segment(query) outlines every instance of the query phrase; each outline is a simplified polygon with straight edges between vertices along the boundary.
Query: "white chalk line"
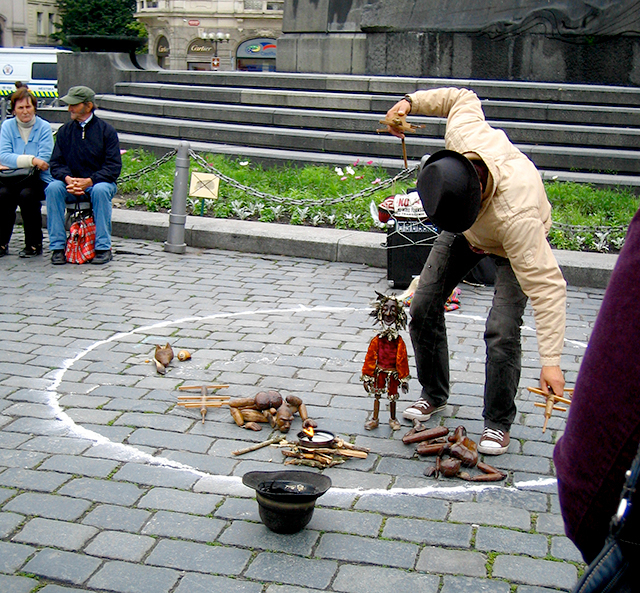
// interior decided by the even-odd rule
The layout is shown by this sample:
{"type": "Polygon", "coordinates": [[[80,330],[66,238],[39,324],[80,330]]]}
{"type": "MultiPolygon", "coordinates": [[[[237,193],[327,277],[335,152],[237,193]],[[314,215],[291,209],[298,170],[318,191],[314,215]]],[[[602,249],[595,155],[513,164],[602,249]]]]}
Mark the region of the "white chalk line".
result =
{"type": "MultiPolygon", "coordinates": [[[[301,304],[295,307],[287,309],[277,308],[213,314],[206,316],[193,316],[159,322],[146,326],[136,328],[127,332],[119,332],[106,339],[95,342],[73,357],[64,361],[61,368],[55,371],[52,382],[47,388],[48,404],[56,416],[67,428],[70,434],[93,442],[95,446],[101,445],[113,450],[120,461],[143,463],[187,472],[202,478],[213,478],[221,482],[241,484],[241,477],[212,474],[197,469],[189,465],[161,457],[154,456],[138,449],[134,446],[121,443],[115,443],[103,435],[78,425],[59,405],[59,395],[57,391],[66,373],[74,364],[99,347],[138,333],[148,333],[155,329],[198,321],[243,316],[309,312],[346,312],[369,311],[371,308],[318,306],[308,307],[301,304]]],[[[491,483],[473,484],[467,483],[456,486],[428,486],[416,488],[397,488],[383,489],[348,488],[332,487],[342,493],[392,496],[399,495],[408,495],[421,496],[433,494],[453,494],[498,489],[515,492],[524,489],[537,489],[555,485],[556,478],[542,478],[519,482],[510,487],[506,487],[491,483]]],[[[469,315],[455,311],[446,314],[450,316],[484,322],[484,317],[469,315]]],[[[535,332],[533,328],[522,326],[524,330],[535,332]]],[[[586,349],[586,344],[573,341],[574,345],[583,345],[586,349]]]]}

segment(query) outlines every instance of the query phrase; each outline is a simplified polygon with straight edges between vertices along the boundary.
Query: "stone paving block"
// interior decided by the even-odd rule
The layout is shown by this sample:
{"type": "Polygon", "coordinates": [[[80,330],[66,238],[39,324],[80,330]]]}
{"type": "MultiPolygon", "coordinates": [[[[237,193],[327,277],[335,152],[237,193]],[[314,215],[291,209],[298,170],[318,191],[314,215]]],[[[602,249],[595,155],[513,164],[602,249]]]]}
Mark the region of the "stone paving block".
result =
{"type": "Polygon", "coordinates": [[[451,546],[458,548],[470,548],[473,529],[467,525],[436,521],[427,521],[394,517],[389,517],[385,523],[382,537],[413,542],[420,544],[451,546]]]}
{"type": "Polygon", "coordinates": [[[16,468],[10,468],[0,474],[0,486],[4,486],[16,488],[24,490],[30,490],[42,492],[52,492],[56,490],[63,484],[71,479],[70,475],[53,472],[16,468]]]}
{"type": "Polygon", "coordinates": [[[163,537],[191,540],[201,542],[214,542],[222,530],[227,524],[224,520],[194,516],[182,513],[159,511],[147,522],[142,531],[143,534],[155,535],[163,537]]]}
{"type": "Polygon", "coordinates": [[[215,516],[221,519],[241,519],[244,521],[260,521],[260,516],[258,513],[258,504],[255,499],[253,500],[248,500],[244,498],[227,498],[221,506],[215,511],[215,516]]]}
{"type": "Polygon", "coordinates": [[[318,589],[314,589],[307,587],[301,588],[301,587],[286,585],[271,585],[266,588],[266,593],[317,593],[320,591],[318,589]]]}
{"type": "Polygon", "coordinates": [[[56,455],[51,457],[41,464],[41,469],[68,473],[78,475],[101,478],[107,477],[119,464],[111,460],[93,459],[80,456],[66,455],[56,455]]]}
{"type": "Polygon", "coordinates": [[[102,531],[86,546],[85,553],[94,556],[116,560],[120,560],[132,562],[139,562],[156,542],[155,538],[140,535],[111,531],[102,531]]]}
{"type": "Polygon", "coordinates": [[[328,586],[336,572],[338,565],[336,561],[309,559],[291,555],[264,552],[257,555],[245,572],[246,577],[264,583],[272,582],[316,588],[323,590],[328,586]]]}
{"type": "Polygon", "coordinates": [[[135,509],[114,505],[99,505],[88,514],[82,521],[83,524],[105,529],[125,531],[133,533],[137,533],[151,516],[150,512],[139,509],[135,509]]]}
{"type": "Polygon", "coordinates": [[[0,487],[0,504],[4,503],[7,500],[15,496],[18,492],[18,491],[13,489],[0,487]]]}
{"type": "Polygon", "coordinates": [[[89,587],[108,590],[118,593],[168,593],[174,586],[180,576],[180,571],[115,561],[105,564],[88,582],[89,587]]]}
{"type": "Polygon", "coordinates": [[[540,512],[547,512],[548,506],[548,495],[540,492],[534,492],[526,490],[507,490],[503,488],[489,489],[477,492],[476,499],[478,503],[497,503],[512,507],[525,509],[529,511],[540,512]]]}
{"type": "Polygon", "coordinates": [[[231,578],[209,575],[189,573],[182,578],[174,593],[261,593],[262,589],[262,584],[231,578]]]}
{"type": "Polygon", "coordinates": [[[228,575],[236,575],[241,573],[251,557],[251,553],[245,550],[218,546],[212,546],[191,542],[167,540],[161,540],[145,560],[145,564],[190,571],[228,575]]]}
{"type": "Polygon", "coordinates": [[[152,488],[138,503],[137,507],[183,512],[199,515],[210,515],[224,498],[220,496],[209,494],[201,494],[174,490],[167,488],[152,488]]]}
{"type": "Polygon", "coordinates": [[[246,498],[255,497],[255,491],[243,485],[240,478],[236,476],[229,477],[225,476],[207,476],[199,479],[197,483],[192,488],[194,492],[202,492],[246,498]]]}
{"type": "Polygon", "coordinates": [[[378,535],[382,521],[382,517],[376,513],[346,511],[322,508],[316,508],[309,524],[306,528],[322,531],[347,533],[356,535],[374,537],[378,535]]]}
{"type": "Polygon", "coordinates": [[[396,593],[408,591],[418,591],[422,593],[437,593],[439,586],[440,578],[434,575],[430,575],[396,569],[371,566],[342,564],[339,569],[338,574],[333,584],[333,590],[345,593],[396,593]]]}
{"type": "Polygon", "coordinates": [[[38,518],[34,518],[27,522],[21,531],[12,538],[12,541],[28,543],[41,546],[52,546],[72,551],[80,549],[85,543],[97,533],[97,529],[91,527],[63,521],[38,518]]]}
{"type": "Polygon", "coordinates": [[[95,424],[85,423],[82,427],[92,432],[105,437],[114,443],[123,443],[133,431],[134,429],[129,427],[121,426],[99,425],[95,424]]]}
{"type": "Polygon", "coordinates": [[[584,561],[580,552],[569,538],[562,536],[560,537],[552,537],[551,550],[551,556],[572,562],[584,563],[584,561]]]}
{"type": "Polygon", "coordinates": [[[47,419],[53,418],[56,416],[56,412],[48,405],[44,402],[40,403],[23,402],[19,402],[13,404],[5,409],[2,413],[9,416],[18,417],[23,417],[47,419]]]}
{"type": "Polygon", "coordinates": [[[439,547],[427,546],[421,552],[416,565],[416,570],[434,573],[460,575],[475,577],[486,577],[486,565],[487,559],[484,555],[477,552],[444,549],[439,547]]]}
{"type": "Polygon", "coordinates": [[[577,570],[575,566],[570,564],[530,558],[522,556],[514,556],[500,555],[495,560],[493,567],[492,576],[507,579],[511,582],[537,586],[567,589],[571,589],[575,585],[577,578],[577,570]]]}
{"type": "Polygon", "coordinates": [[[15,532],[18,526],[25,520],[24,516],[15,513],[7,512],[0,512],[0,538],[6,538],[10,535],[15,532]]]}
{"type": "Polygon", "coordinates": [[[418,546],[408,543],[373,539],[340,534],[324,534],[314,554],[316,557],[333,559],[346,561],[361,562],[401,568],[413,568],[419,550],[418,546]]]}
{"type": "Polygon", "coordinates": [[[84,439],[69,437],[48,437],[35,437],[20,445],[20,448],[25,450],[40,451],[44,453],[55,454],[60,454],[77,455],[82,453],[88,449],[93,445],[92,441],[84,439]]]}
{"type": "Polygon", "coordinates": [[[0,466],[9,467],[21,467],[30,469],[41,463],[47,456],[43,453],[39,453],[35,451],[22,451],[18,449],[0,449],[0,466]]]}
{"type": "Polygon", "coordinates": [[[172,432],[183,433],[189,429],[197,420],[184,418],[173,415],[168,416],[159,414],[125,413],[120,416],[116,422],[117,425],[123,425],[144,428],[150,428],[172,432]]]}
{"type": "Polygon", "coordinates": [[[539,514],[536,523],[536,531],[540,533],[552,535],[564,535],[564,523],[561,515],[557,514],[548,514],[539,514]]]}
{"type": "Polygon", "coordinates": [[[445,576],[443,586],[440,593],[509,593],[511,588],[508,583],[484,579],[454,576],[445,576]]]}
{"type": "Polygon", "coordinates": [[[42,577],[73,584],[80,585],[86,581],[96,570],[101,564],[100,560],[85,555],[48,548],[44,548],[35,555],[22,569],[24,573],[36,575],[42,577]]]}
{"type": "Polygon", "coordinates": [[[523,509],[517,509],[509,507],[492,505],[487,503],[459,503],[453,502],[451,512],[448,520],[462,523],[495,525],[520,529],[528,531],[531,527],[531,520],[529,512],[523,509]]]}
{"type": "Polygon", "coordinates": [[[353,492],[339,490],[335,488],[330,488],[323,496],[316,501],[316,507],[333,507],[343,509],[350,509],[353,505],[354,500],[358,497],[357,493],[353,492]]]}
{"type": "Polygon", "coordinates": [[[59,490],[59,494],[83,498],[97,502],[108,503],[116,503],[124,505],[131,505],[147,491],[133,484],[127,484],[89,478],[78,478],[67,483],[64,487],[59,490]]]}
{"type": "Polygon", "coordinates": [[[28,593],[38,587],[40,582],[35,579],[18,576],[0,575],[0,590],[4,593],[28,593]]]}
{"type": "Polygon", "coordinates": [[[475,546],[479,551],[492,551],[515,554],[522,554],[537,557],[546,557],[548,550],[548,545],[547,538],[543,535],[527,533],[505,529],[480,526],[477,531],[475,546]]]}
{"type": "Polygon", "coordinates": [[[115,473],[112,477],[113,480],[130,482],[138,484],[144,484],[152,486],[162,486],[174,488],[187,489],[191,487],[199,478],[196,474],[188,471],[175,469],[169,467],[151,466],[135,463],[127,463],[124,467],[115,473]]]}
{"type": "Polygon", "coordinates": [[[36,549],[30,546],[26,545],[11,543],[0,541],[0,572],[9,573],[17,571],[36,550],[36,549]]]}
{"type": "Polygon", "coordinates": [[[364,510],[377,512],[385,514],[436,520],[444,520],[449,512],[449,503],[445,501],[423,496],[415,496],[406,494],[391,496],[384,494],[363,494],[356,503],[355,508],[359,510],[364,510]]]}
{"type": "MultiPolygon", "coordinates": [[[[32,440],[29,436],[18,433],[11,433],[3,431],[0,434],[0,447],[8,449],[18,448],[21,445],[27,441],[32,440]]],[[[8,423],[12,420],[7,417],[5,422],[8,423]]],[[[0,422],[0,427],[2,426],[2,422],[0,422]]]]}
{"type": "Polygon", "coordinates": [[[277,534],[266,528],[263,524],[234,521],[222,534],[218,540],[223,544],[261,550],[266,550],[307,556],[311,556],[311,552],[319,537],[319,532],[307,528],[297,533],[291,534],[277,534]]]}
{"type": "Polygon", "coordinates": [[[402,459],[398,458],[382,457],[376,469],[376,472],[384,474],[390,474],[394,476],[399,475],[406,475],[416,477],[422,477],[427,466],[427,465],[422,459],[402,459]]]}
{"type": "Polygon", "coordinates": [[[30,493],[27,492],[16,497],[5,505],[4,510],[14,511],[26,515],[32,515],[52,519],[57,519],[65,521],[72,521],[82,515],[92,505],[88,501],[57,495],[30,493]]]}
{"type": "Polygon", "coordinates": [[[128,443],[135,446],[141,445],[166,449],[191,452],[196,453],[205,453],[211,445],[211,439],[203,436],[184,434],[179,434],[163,430],[145,429],[135,430],[128,438],[128,443]]]}

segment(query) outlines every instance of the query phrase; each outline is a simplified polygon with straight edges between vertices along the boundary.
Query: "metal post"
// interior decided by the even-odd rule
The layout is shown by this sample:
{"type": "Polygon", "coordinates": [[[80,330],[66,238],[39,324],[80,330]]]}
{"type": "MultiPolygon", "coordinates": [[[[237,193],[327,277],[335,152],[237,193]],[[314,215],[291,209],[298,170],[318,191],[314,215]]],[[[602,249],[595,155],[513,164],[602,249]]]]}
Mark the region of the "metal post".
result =
{"type": "Polygon", "coordinates": [[[186,243],[184,243],[186,219],[186,206],[188,189],[189,167],[189,143],[185,141],[181,141],[177,151],[174,181],[171,210],[169,220],[168,238],[164,245],[164,250],[171,253],[184,254],[186,251],[186,243]]]}
{"type": "Polygon", "coordinates": [[[5,122],[4,121],[6,120],[7,116],[7,101],[5,97],[0,98],[0,124],[5,122]]]}

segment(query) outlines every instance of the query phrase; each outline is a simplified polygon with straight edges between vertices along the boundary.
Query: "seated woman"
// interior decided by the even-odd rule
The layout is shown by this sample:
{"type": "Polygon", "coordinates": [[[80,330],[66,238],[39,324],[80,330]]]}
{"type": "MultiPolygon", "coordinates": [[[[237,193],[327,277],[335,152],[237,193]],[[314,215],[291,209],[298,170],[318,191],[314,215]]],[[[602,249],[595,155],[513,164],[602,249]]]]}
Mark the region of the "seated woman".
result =
{"type": "Polygon", "coordinates": [[[17,206],[20,206],[24,228],[25,248],[19,252],[20,257],[29,257],[41,254],[43,240],[41,210],[41,201],[45,199],[44,187],[53,180],[49,171],[49,162],[53,148],[53,136],[50,124],[36,115],[37,100],[26,87],[20,87],[11,95],[11,108],[14,118],[5,121],[0,130],[0,169],[10,169],[36,167],[38,171],[23,181],[16,181],[14,177],[6,179],[0,187],[0,257],[8,255],[8,247],[15,223],[17,206]]]}

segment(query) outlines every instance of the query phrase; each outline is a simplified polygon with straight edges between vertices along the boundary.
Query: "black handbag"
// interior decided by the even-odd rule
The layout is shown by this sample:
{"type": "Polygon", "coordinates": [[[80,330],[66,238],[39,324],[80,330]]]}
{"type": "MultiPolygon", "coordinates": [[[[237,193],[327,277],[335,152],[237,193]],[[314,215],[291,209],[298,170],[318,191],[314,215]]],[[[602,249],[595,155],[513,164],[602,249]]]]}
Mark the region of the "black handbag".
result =
{"type": "Polygon", "coordinates": [[[13,188],[31,181],[36,176],[38,169],[35,165],[31,167],[8,169],[4,169],[0,170],[0,185],[9,188],[13,188]]]}
{"type": "Polygon", "coordinates": [[[627,472],[618,510],[611,521],[609,535],[602,550],[595,560],[590,564],[572,593],[631,593],[640,589],[640,554],[639,509],[634,508],[637,503],[640,507],[640,499],[635,493],[640,481],[640,447],[631,467],[627,472]]]}

